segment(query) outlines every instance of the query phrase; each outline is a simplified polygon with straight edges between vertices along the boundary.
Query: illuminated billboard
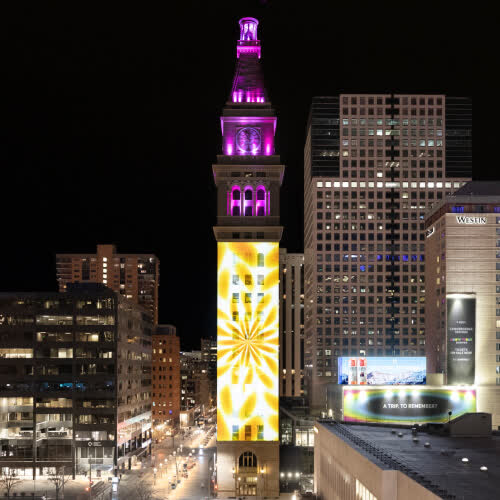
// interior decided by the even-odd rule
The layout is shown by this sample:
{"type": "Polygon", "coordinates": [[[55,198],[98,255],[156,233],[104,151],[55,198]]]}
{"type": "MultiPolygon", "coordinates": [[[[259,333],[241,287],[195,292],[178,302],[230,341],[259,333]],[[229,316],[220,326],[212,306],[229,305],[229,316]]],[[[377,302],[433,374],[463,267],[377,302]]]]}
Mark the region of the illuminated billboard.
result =
{"type": "Polygon", "coordinates": [[[463,384],[474,384],[475,374],[475,324],[476,300],[474,296],[470,296],[457,294],[447,296],[447,382],[450,385],[463,384]]]}
{"type": "Polygon", "coordinates": [[[392,388],[388,386],[384,388],[343,388],[343,420],[350,422],[361,422],[403,424],[434,422],[447,422],[449,417],[448,412],[452,411],[451,418],[455,418],[464,414],[476,411],[476,391],[472,389],[447,389],[419,387],[392,388]]]}
{"type": "Polygon", "coordinates": [[[218,329],[217,348],[217,391],[218,395],[217,414],[217,441],[277,441],[279,437],[279,250],[279,244],[272,242],[218,242],[218,302],[217,325],[218,329]]]}
{"type": "Polygon", "coordinates": [[[347,385],[405,385],[426,384],[426,357],[338,357],[338,384],[347,385]]]}

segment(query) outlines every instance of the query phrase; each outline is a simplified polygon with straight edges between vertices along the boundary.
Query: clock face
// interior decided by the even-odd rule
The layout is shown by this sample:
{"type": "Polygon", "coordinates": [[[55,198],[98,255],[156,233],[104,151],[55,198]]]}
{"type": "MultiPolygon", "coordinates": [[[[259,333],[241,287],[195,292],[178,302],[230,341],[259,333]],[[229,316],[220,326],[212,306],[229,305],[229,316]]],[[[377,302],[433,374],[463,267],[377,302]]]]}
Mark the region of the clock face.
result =
{"type": "Polygon", "coordinates": [[[245,154],[258,154],[260,151],[261,142],[261,138],[259,129],[250,127],[246,127],[238,130],[236,134],[236,142],[239,152],[245,154]]]}

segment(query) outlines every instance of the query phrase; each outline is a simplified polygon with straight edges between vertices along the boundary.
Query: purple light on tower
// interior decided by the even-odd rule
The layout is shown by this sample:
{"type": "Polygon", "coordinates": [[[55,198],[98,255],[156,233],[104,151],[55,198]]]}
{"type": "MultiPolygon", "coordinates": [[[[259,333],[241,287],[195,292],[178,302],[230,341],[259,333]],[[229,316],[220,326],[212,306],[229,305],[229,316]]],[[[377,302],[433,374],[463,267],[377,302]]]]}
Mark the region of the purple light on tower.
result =
{"type": "Polygon", "coordinates": [[[237,48],[237,57],[239,58],[241,53],[248,54],[256,54],[259,59],[261,55],[260,41],[258,39],[257,34],[258,20],[254,18],[248,17],[247,18],[243,18],[239,21],[240,27],[240,37],[237,48]]]}
{"type": "Polygon", "coordinates": [[[241,212],[241,191],[239,187],[240,186],[233,186],[231,193],[231,214],[229,215],[236,216],[240,216],[241,212]]]}

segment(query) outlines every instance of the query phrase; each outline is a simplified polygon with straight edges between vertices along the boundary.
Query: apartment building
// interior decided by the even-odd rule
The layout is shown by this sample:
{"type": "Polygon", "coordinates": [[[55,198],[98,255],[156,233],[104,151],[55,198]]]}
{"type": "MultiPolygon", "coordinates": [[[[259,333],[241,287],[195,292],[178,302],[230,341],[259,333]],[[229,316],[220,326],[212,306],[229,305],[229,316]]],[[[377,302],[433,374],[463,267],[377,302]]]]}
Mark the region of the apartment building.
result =
{"type": "Polygon", "coordinates": [[[56,265],[57,279],[60,293],[66,291],[68,283],[88,283],[92,282],[101,283],[128,299],[145,308],[151,315],[156,326],[158,321],[159,259],[153,254],[125,254],[117,253],[115,245],[97,245],[97,253],[67,254],[56,254],[56,265]]]}
{"type": "Polygon", "coordinates": [[[180,402],[180,339],[176,333],[176,327],[172,325],[157,325],[154,331],[152,339],[153,344],[152,353],[152,409],[153,427],[159,430],[163,433],[169,434],[179,424],[180,402]]]}

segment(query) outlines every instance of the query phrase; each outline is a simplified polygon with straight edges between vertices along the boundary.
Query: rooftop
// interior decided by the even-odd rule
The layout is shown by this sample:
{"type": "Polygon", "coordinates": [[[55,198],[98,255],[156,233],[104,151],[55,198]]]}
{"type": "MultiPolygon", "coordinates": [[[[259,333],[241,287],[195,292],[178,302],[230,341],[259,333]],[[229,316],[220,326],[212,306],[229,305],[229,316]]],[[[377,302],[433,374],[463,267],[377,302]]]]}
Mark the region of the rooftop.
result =
{"type": "Polygon", "coordinates": [[[458,196],[500,196],[500,181],[472,181],[467,183],[458,190],[454,192],[453,197],[458,196]]]}
{"type": "Polygon", "coordinates": [[[419,431],[417,437],[419,442],[414,442],[411,429],[370,425],[339,424],[333,421],[321,421],[324,426],[382,469],[399,470],[432,491],[443,490],[450,496],[441,495],[445,498],[452,498],[473,500],[498,498],[500,487],[500,436],[493,435],[488,437],[453,437],[431,434],[419,431]],[[483,466],[487,467],[487,471],[479,470],[483,466]],[[467,458],[468,462],[462,462],[462,458],[467,458]],[[430,446],[424,446],[428,442],[430,446]]]}

